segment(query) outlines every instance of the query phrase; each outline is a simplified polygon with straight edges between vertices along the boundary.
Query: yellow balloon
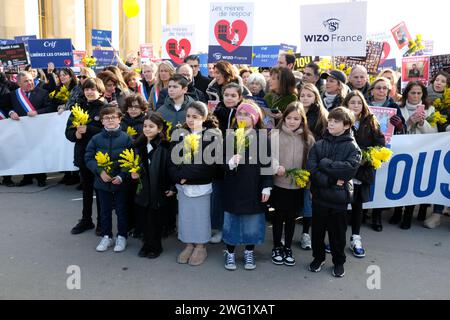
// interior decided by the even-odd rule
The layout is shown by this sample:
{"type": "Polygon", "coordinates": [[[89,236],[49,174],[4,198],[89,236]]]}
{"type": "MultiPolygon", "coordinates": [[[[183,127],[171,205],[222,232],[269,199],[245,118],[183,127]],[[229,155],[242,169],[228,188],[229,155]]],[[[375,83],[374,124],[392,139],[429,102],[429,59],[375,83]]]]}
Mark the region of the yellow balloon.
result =
{"type": "Polygon", "coordinates": [[[137,1],[138,0],[125,0],[123,3],[123,9],[125,14],[128,18],[132,18],[137,16],[138,15],[140,11],[140,7],[137,1]]]}

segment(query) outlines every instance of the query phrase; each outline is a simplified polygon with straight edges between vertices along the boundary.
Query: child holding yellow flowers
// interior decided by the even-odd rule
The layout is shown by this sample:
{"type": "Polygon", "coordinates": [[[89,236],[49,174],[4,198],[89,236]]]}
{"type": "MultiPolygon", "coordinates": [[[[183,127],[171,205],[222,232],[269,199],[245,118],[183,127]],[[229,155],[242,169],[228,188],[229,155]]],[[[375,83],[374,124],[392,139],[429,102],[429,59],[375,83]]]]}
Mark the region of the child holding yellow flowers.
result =
{"type": "MultiPolygon", "coordinates": [[[[92,221],[92,209],[94,189],[94,176],[91,171],[87,168],[84,158],[87,146],[92,137],[102,131],[102,125],[100,121],[100,111],[104,108],[105,103],[102,97],[105,91],[105,88],[102,81],[98,79],[87,79],[83,85],[84,99],[80,100],[80,104],[72,107],[72,113],[68,120],[65,134],[68,140],[75,143],[74,150],[74,165],[80,169],[83,191],[83,201],[82,218],[78,223],[71,231],[72,234],[79,234],[87,230],[96,228],[92,221]]],[[[100,235],[100,210],[99,197],[97,196],[97,225],[96,234],[100,235]]]]}
{"type": "Polygon", "coordinates": [[[97,192],[100,201],[101,215],[101,233],[102,239],[96,249],[99,253],[105,251],[112,245],[112,211],[114,202],[117,219],[118,233],[114,249],[115,252],[121,252],[125,250],[127,243],[127,219],[126,196],[126,181],[130,174],[131,168],[121,166],[121,159],[127,158],[125,150],[131,148],[132,144],[131,138],[121,130],[120,125],[122,114],[120,110],[116,107],[106,107],[101,111],[100,116],[104,129],[92,138],[87,147],[85,157],[86,165],[95,177],[95,181],[94,186],[97,192]]]}
{"type": "Polygon", "coordinates": [[[207,256],[205,244],[209,242],[211,235],[210,213],[211,207],[212,182],[217,173],[217,168],[214,153],[208,154],[209,145],[222,138],[217,121],[213,116],[209,115],[207,106],[201,102],[193,102],[186,108],[186,122],[183,129],[175,130],[171,138],[174,144],[171,154],[171,163],[169,169],[169,173],[178,191],[178,239],[187,245],[177,258],[177,262],[181,264],[189,264],[193,266],[197,266],[203,263],[207,256]],[[208,160],[207,156],[212,156],[208,160]]]}
{"type": "Polygon", "coordinates": [[[170,145],[167,132],[168,126],[159,113],[155,112],[151,112],[145,117],[143,127],[143,134],[136,140],[135,147],[140,158],[140,162],[141,170],[131,174],[133,180],[136,181],[140,180],[142,187],[136,194],[135,201],[137,206],[136,227],[143,231],[143,245],[138,254],[139,257],[156,258],[161,254],[163,250],[161,241],[165,219],[169,211],[169,200],[175,193],[175,189],[170,180],[168,172],[168,165],[170,161],[170,145]]]}
{"type": "MultiPolygon", "coordinates": [[[[348,108],[355,116],[355,123],[353,127],[355,139],[363,154],[362,164],[359,168],[353,181],[354,185],[354,198],[352,203],[351,218],[352,233],[350,247],[354,256],[360,258],[365,257],[365,250],[362,245],[362,240],[360,234],[360,229],[363,215],[362,208],[364,203],[369,201],[370,193],[370,186],[374,183],[375,177],[375,169],[381,168],[381,160],[375,157],[363,157],[373,147],[385,147],[385,137],[381,131],[380,126],[375,116],[371,113],[367,103],[363,95],[358,91],[353,91],[347,95],[344,101],[344,106],[348,108]],[[372,158],[374,161],[368,161],[372,158]]],[[[381,215],[381,210],[372,210],[372,228],[378,232],[382,230],[381,215]]],[[[390,158],[390,156],[382,158],[385,159],[390,158]]]]}
{"type": "MultiPolygon", "coordinates": [[[[145,114],[148,108],[148,104],[140,94],[131,94],[125,98],[125,105],[124,107],[125,115],[121,122],[121,129],[130,136],[133,142],[142,134],[145,114]]],[[[143,230],[140,227],[136,220],[138,207],[137,209],[134,204],[134,199],[138,185],[136,180],[131,180],[128,190],[127,198],[128,216],[128,231],[134,230],[131,235],[135,238],[141,238],[143,230]]]]}
{"type": "Polygon", "coordinates": [[[281,120],[277,126],[278,131],[272,131],[271,134],[275,138],[275,142],[278,135],[279,153],[279,157],[273,161],[274,171],[275,175],[274,180],[274,187],[272,191],[272,203],[275,209],[275,213],[273,219],[273,236],[274,246],[272,252],[272,262],[277,265],[295,266],[295,260],[292,253],[291,245],[295,229],[295,220],[299,211],[303,204],[303,189],[307,186],[309,179],[309,172],[305,171],[307,156],[310,149],[315,141],[313,135],[309,129],[307,123],[306,114],[300,101],[289,104],[284,112],[281,120]],[[284,223],[284,247],[281,241],[283,230],[284,223]]]}

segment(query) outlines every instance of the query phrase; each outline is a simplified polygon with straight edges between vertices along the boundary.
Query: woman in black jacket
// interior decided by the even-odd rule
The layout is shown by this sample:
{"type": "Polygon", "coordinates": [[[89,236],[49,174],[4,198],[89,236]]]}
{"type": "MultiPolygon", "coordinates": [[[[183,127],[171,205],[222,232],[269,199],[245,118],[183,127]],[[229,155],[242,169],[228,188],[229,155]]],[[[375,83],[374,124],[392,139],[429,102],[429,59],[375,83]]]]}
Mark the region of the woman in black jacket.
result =
{"type": "MultiPolygon", "coordinates": [[[[355,116],[355,124],[353,128],[355,139],[358,145],[362,151],[366,150],[370,147],[381,146],[385,146],[385,139],[383,134],[380,129],[380,125],[375,117],[370,111],[363,95],[360,91],[356,90],[348,94],[343,103],[345,107],[349,108],[355,116]]],[[[360,228],[362,220],[362,207],[364,203],[369,201],[370,193],[370,186],[374,183],[375,177],[375,169],[368,164],[362,164],[358,169],[354,183],[354,199],[352,205],[351,217],[352,225],[352,241],[351,246],[354,256],[361,258],[365,256],[365,251],[361,244],[360,228]]],[[[381,216],[381,211],[372,212],[372,228],[376,231],[382,231],[381,216]]]]}
{"type": "MultiPolygon", "coordinates": [[[[68,140],[75,143],[74,150],[74,165],[80,168],[80,172],[83,186],[83,205],[82,218],[76,226],[71,231],[72,234],[78,234],[95,227],[92,221],[92,207],[94,188],[94,175],[86,166],[84,158],[87,146],[92,137],[102,131],[102,125],[100,119],[100,112],[106,105],[102,97],[105,91],[104,86],[100,79],[89,79],[84,83],[83,88],[84,94],[86,98],[85,103],[80,105],[83,110],[88,112],[90,121],[86,125],[74,127],[72,123],[74,119],[73,114],[69,117],[65,134],[68,140]]],[[[100,234],[100,228],[98,224],[100,217],[100,210],[99,199],[97,196],[97,228],[96,232],[100,234]]]]}
{"type": "Polygon", "coordinates": [[[139,173],[133,173],[132,178],[139,181],[140,187],[138,187],[135,198],[135,202],[138,207],[136,228],[140,227],[143,231],[144,236],[143,241],[143,245],[138,254],[140,257],[157,258],[163,250],[161,242],[163,230],[164,216],[168,212],[169,200],[168,198],[174,195],[174,187],[169,179],[168,166],[170,159],[170,144],[167,138],[167,125],[159,113],[152,112],[144,118],[143,133],[135,142],[135,149],[140,158],[140,165],[141,169],[139,173]]]}

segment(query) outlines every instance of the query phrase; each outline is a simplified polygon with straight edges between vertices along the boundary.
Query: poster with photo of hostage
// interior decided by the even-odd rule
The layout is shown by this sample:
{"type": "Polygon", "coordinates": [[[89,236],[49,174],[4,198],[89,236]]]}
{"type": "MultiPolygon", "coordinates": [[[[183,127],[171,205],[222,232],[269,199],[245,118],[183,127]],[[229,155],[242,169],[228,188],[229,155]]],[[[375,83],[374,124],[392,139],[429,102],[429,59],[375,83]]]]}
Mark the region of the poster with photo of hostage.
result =
{"type": "Polygon", "coordinates": [[[252,61],[252,50],[254,3],[211,3],[210,10],[210,31],[208,57],[208,63],[214,63],[220,60],[225,60],[233,64],[244,64],[251,65],[252,61]]]}
{"type": "Polygon", "coordinates": [[[24,43],[18,44],[12,44],[0,46],[0,66],[4,72],[10,73],[17,72],[20,66],[24,66],[28,64],[28,60],[27,55],[24,43]]]}
{"type": "Polygon", "coordinates": [[[334,65],[337,66],[344,64],[346,70],[349,66],[350,68],[356,65],[360,65],[365,67],[367,69],[368,73],[374,75],[378,74],[378,67],[380,63],[382,57],[383,51],[383,46],[384,46],[383,42],[367,41],[366,44],[366,57],[334,57],[334,65]]]}
{"type": "Polygon", "coordinates": [[[402,58],[402,91],[406,86],[408,82],[413,81],[421,81],[427,87],[429,80],[429,76],[430,56],[419,56],[417,57],[413,56],[411,57],[406,57],[402,58]]]}
{"type": "Polygon", "coordinates": [[[431,56],[430,59],[430,79],[431,79],[440,71],[445,71],[450,73],[450,54],[444,54],[446,55],[441,55],[431,56]]]}
{"type": "Polygon", "coordinates": [[[391,32],[397,45],[400,50],[408,46],[409,40],[413,40],[406,26],[405,22],[401,22],[393,28],[392,27],[391,32]]]}

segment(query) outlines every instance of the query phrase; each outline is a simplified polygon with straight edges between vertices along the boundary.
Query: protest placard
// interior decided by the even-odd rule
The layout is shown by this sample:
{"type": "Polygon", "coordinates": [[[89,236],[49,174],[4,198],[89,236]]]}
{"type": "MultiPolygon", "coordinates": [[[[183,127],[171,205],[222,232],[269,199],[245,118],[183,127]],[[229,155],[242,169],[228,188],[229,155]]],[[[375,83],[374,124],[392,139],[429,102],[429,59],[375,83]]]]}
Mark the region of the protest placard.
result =
{"type": "Polygon", "coordinates": [[[381,60],[383,49],[383,42],[367,41],[366,48],[366,55],[363,57],[342,56],[338,57],[334,57],[334,61],[335,65],[345,64],[345,68],[352,67],[355,65],[359,65],[364,66],[367,70],[369,74],[374,74],[374,75],[378,73],[378,67],[381,60]]]}
{"type": "Polygon", "coordinates": [[[38,40],[28,40],[29,53],[31,62],[33,68],[41,68],[45,69],[48,67],[48,63],[52,62],[56,68],[69,67],[73,67],[73,52],[72,43],[71,39],[42,39],[38,40]]]}
{"type": "Polygon", "coordinates": [[[429,74],[430,56],[413,56],[411,57],[406,57],[402,58],[402,83],[406,83],[410,81],[420,81],[427,85],[429,80],[429,74]]]}
{"type": "Polygon", "coordinates": [[[369,106],[370,111],[374,114],[378,121],[380,125],[381,132],[384,134],[385,138],[386,144],[390,144],[390,142],[394,133],[394,127],[390,122],[390,118],[395,115],[396,115],[397,110],[393,108],[379,107],[369,106]]]}
{"type": "Polygon", "coordinates": [[[95,47],[111,47],[112,35],[112,31],[106,30],[104,30],[92,29],[92,46],[95,47]]]}
{"type": "Polygon", "coordinates": [[[252,66],[257,67],[272,67],[277,64],[280,47],[279,45],[271,45],[269,46],[253,46],[253,57],[252,66]]]}
{"type": "Polygon", "coordinates": [[[114,58],[114,51],[110,50],[93,50],[93,57],[97,59],[97,67],[104,67],[113,64],[114,58]]]}
{"type": "Polygon", "coordinates": [[[26,55],[25,45],[22,43],[18,44],[12,44],[0,46],[0,64],[4,69],[6,71],[12,71],[17,69],[17,67],[22,66],[28,64],[27,53],[26,55]]]}
{"type": "Polygon", "coordinates": [[[447,54],[443,55],[439,55],[431,56],[430,59],[430,79],[431,79],[440,71],[445,71],[450,73],[450,54],[447,54]]]}
{"type": "Polygon", "coordinates": [[[364,56],[366,51],[367,6],[367,2],[352,2],[350,3],[324,4],[318,5],[305,5],[300,7],[301,39],[301,51],[304,55],[319,56],[364,56]]]}
{"type": "Polygon", "coordinates": [[[150,62],[154,58],[153,45],[154,44],[141,44],[140,47],[140,52],[141,64],[146,64],[150,62]]]}
{"type": "Polygon", "coordinates": [[[195,46],[194,25],[167,25],[163,27],[162,33],[163,55],[162,54],[163,59],[169,59],[173,61],[176,65],[183,63],[185,58],[193,52],[195,51],[195,46]]]}
{"type": "Polygon", "coordinates": [[[212,3],[210,7],[210,29],[209,52],[208,61],[212,63],[216,62],[220,60],[225,60],[233,64],[246,64],[250,65],[252,62],[252,49],[253,27],[254,7],[254,3],[212,3]]]}
{"type": "Polygon", "coordinates": [[[399,49],[401,49],[408,45],[409,40],[413,40],[406,26],[405,22],[401,22],[393,28],[392,27],[391,32],[397,45],[399,49]]]}
{"type": "Polygon", "coordinates": [[[75,50],[74,52],[73,50],[74,63],[74,67],[82,67],[84,66],[82,62],[83,58],[87,55],[87,52],[85,51],[79,51],[75,50]]]}

